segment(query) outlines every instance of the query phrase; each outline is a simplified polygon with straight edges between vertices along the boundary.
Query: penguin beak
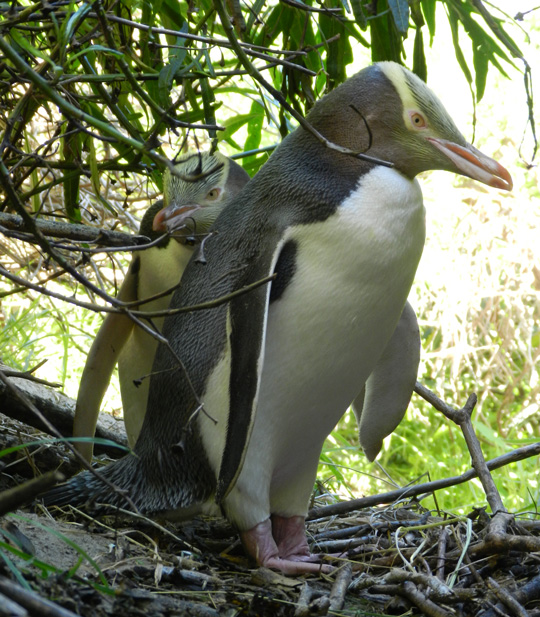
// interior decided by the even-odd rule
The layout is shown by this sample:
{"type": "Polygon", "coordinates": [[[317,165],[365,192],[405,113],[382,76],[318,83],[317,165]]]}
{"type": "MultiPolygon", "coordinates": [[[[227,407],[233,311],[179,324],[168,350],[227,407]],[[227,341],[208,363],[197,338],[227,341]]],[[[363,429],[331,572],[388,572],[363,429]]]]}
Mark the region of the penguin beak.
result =
{"type": "Polygon", "coordinates": [[[193,214],[202,207],[200,204],[173,204],[160,210],[154,218],[153,223],[153,230],[172,233],[186,227],[188,221],[193,214]]]}
{"type": "Polygon", "coordinates": [[[507,170],[501,165],[493,159],[487,156],[469,144],[465,147],[456,144],[456,143],[443,139],[428,137],[428,140],[449,159],[450,159],[462,174],[492,187],[504,190],[511,190],[513,186],[512,178],[507,170]]]}

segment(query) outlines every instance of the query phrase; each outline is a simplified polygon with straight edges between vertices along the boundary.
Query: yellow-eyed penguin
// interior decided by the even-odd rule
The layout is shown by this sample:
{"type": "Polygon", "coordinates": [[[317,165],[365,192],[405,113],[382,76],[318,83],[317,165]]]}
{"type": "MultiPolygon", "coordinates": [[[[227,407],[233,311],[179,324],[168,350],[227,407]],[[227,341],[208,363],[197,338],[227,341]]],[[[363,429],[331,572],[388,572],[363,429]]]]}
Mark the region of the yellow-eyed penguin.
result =
{"type": "MultiPolygon", "coordinates": [[[[134,453],[106,467],[101,474],[128,493],[136,507],[145,513],[187,517],[199,512],[222,512],[238,529],[247,552],[259,564],[289,573],[316,572],[321,568],[309,551],[303,526],[323,442],[374,369],[398,324],[424,246],[425,224],[421,191],[415,176],[423,170],[440,169],[465,175],[497,188],[510,190],[512,180],[506,169],[467,143],[438,99],[419,78],[397,63],[381,62],[364,69],[321,99],[306,119],[331,142],[391,163],[391,167],[331,150],[302,127],[288,136],[256,175],[218,217],[205,248],[206,265],[191,260],[170,306],[177,308],[193,306],[243,288],[275,273],[275,280],[214,308],[182,313],[166,318],[163,331],[182,364],[163,346],[159,346],[151,380],[147,415],[134,453]]],[[[90,499],[103,503],[124,504],[124,497],[85,472],[48,495],[46,503],[80,503],[90,499]]]]}
{"type": "MultiPolygon", "coordinates": [[[[153,204],[146,212],[141,222],[140,233],[155,241],[167,231],[174,231],[174,237],[168,237],[160,244],[135,253],[117,297],[124,302],[136,302],[170,290],[177,284],[193,252],[193,243],[185,241],[187,236],[202,237],[214,221],[229,198],[237,193],[249,179],[248,174],[236,163],[219,152],[192,153],[180,156],[175,163],[176,175],[167,170],[164,174],[164,199],[153,204]]],[[[150,373],[158,342],[125,316],[111,313],[107,315],[90,349],[83,372],[77,399],[73,433],[74,437],[93,437],[102,400],[117,361],[126,432],[130,446],[135,444],[142,425],[147,405],[149,379],[139,380],[150,373]]],[[[139,310],[156,311],[168,309],[172,293],[141,305],[139,310]]],[[[94,445],[90,442],[77,442],[75,447],[90,462],[94,445]]],[[[161,331],[163,318],[154,318],[153,324],[161,331]]]]}

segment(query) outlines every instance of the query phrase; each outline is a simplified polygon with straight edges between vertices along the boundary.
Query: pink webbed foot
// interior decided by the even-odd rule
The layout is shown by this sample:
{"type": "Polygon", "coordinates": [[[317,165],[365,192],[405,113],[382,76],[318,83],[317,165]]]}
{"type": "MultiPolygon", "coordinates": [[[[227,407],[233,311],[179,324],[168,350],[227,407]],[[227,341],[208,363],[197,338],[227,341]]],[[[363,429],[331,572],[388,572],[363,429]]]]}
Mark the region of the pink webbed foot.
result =
{"type": "Polygon", "coordinates": [[[332,572],[333,566],[317,563],[319,557],[310,553],[305,535],[304,518],[300,516],[287,518],[273,515],[271,519],[262,522],[250,529],[240,533],[241,540],[248,554],[255,559],[258,565],[279,570],[286,574],[294,575],[310,573],[315,574],[332,572]]]}

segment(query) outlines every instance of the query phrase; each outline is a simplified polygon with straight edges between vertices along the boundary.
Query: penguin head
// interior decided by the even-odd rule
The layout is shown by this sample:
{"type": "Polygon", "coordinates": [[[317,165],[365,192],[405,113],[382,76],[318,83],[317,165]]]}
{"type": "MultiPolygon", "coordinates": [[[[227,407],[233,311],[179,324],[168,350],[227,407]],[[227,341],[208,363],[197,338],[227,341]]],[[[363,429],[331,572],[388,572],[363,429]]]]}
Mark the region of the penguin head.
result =
{"type": "Polygon", "coordinates": [[[440,169],[467,176],[494,187],[507,190],[512,189],[512,179],[507,170],[494,160],[479,151],[466,141],[439,99],[420,78],[398,63],[390,62],[379,62],[365,68],[323,98],[319,106],[315,106],[308,119],[328,139],[349,148],[392,163],[400,172],[411,178],[423,171],[440,169]]]}
{"type": "Polygon", "coordinates": [[[176,163],[173,171],[166,169],[164,176],[164,197],[162,207],[156,212],[152,222],[153,231],[161,233],[168,232],[173,233],[173,237],[183,243],[193,243],[204,234],[215,220],[229,198],[237,194],[249,178],[248,174],[236,163],[218,152],[212,154],[198,152],[183,155],[176,163]]]}

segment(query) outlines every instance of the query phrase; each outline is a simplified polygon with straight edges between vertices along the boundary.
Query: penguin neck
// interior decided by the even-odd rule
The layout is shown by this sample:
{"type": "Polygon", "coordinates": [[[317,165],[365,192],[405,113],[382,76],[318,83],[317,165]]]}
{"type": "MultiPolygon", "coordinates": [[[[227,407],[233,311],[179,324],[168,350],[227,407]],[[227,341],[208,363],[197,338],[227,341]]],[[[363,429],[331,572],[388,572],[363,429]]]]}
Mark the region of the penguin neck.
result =
{"type": "Polygon", "coordinates": [[[314,203],[322,203],[337,206],[356,188],[359,178],[374,168],[374,164],[347,154],[342,154],[324,145],[313,135],[302,129],[298,129],[284,140],[283,145],[288,142],[288,147],[278,149],[268,162],[265,167],[272,165],[276,169],[287,169],[287,175],[283,175],[282,171],[275,174],[269,174],[270,178],[282,175],[282,181],[287,184],[287,193],[297,192],[299,200],[314,203]],[[339,177],[339,183],[335,182],[339,177]]]}

